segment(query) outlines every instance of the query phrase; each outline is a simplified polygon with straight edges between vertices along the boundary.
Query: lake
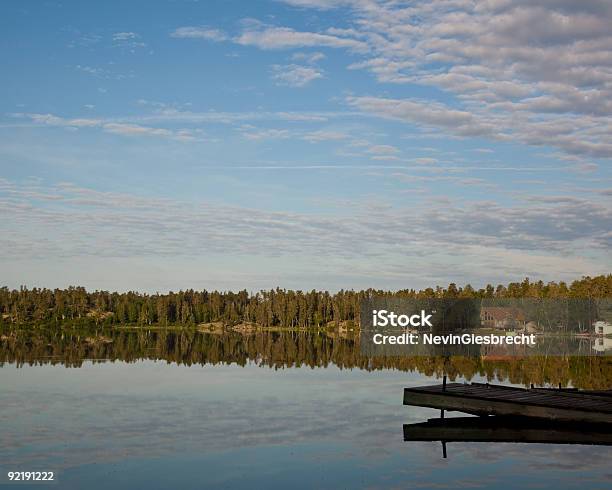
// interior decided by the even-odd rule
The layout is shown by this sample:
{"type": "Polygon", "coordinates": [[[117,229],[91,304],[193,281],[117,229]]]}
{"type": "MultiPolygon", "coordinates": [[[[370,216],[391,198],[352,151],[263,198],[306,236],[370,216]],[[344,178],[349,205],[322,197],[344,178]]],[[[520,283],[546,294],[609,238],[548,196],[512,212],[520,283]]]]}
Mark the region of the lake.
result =
{"type": "Polygon", "coordinates": [[[444,369],[457,381],[500,381],[506,384],[553,383],[611,388],[612,364],[609,358],[562,360],[512,362],[459,359],[444,362],[432,358],[389,360],[364,359],[353,338],[306,332],[273,332],[248,335],[127,329],[87,333],[38,331],[5,334],[0,344],[0,469],[4,478],[8,471],[55,471],[57,483],[18,484],[14,487],[105,488],[430,488],[609,488],[612,477],[612,449],[604,446],[491,443],[447,443],[448,458],[444,459],[440,442],[403,442],[403,424],[421,422],[440,415],[435,409],[402,406],[403,387],[437,383],[444,369]]]}

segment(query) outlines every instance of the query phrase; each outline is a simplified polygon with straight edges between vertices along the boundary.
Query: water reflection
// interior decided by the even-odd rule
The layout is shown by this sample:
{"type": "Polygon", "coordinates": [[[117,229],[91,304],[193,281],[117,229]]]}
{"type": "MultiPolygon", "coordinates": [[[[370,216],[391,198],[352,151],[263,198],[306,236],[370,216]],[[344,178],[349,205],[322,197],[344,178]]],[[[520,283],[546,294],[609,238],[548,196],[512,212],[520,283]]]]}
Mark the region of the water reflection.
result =
{"type": "Polygon", "coordinates": [[[132,363],[83,361],[79,369],[66,369],[63,364],[16,367],[9,363],[0,369],[0,469],[19,467],[57,469],[61,488],[300,488],[521,488],[530,485],[565,488],[604,488],[609,478],[609,448],[598,446],[452,443],[447,461],[441,458],[439,442],[405,443],[401,433],[403,424],[416,423],[438,414],[432,409],[401,406],[402,387],[427,384],[432,379],[419,373],[394,370],[339,369],[331,364],[326,368],[264,369],[250,362],[245,365],[180,365],[146,360],[132,363]]]}
{"type": "Polygon", "coordinates": [[[563,422],[514,417],[468,417],[438,418],[429,419],[425,422],[403,425],[404,441],[413,442],[438,441],[442,443],[442,452],[443,458],[447,458],[447,444],[473,442],[488,443],[555,444],[590,445],[612,446],[612,426],[608,424],[577,424],[573,422],[563,422]]]}
{"type": "Polygon", "coordinates": [[[360,353],[359,339],[347,332],[267,331],[248,332],[122,329],[83,331],[32,329],[4,331],[0,340],[0,471],[17,468],[58,470],[61,488],[120,489],[127,488],[385,488],[392,487],[431,488],[512,488],[534,485],[570,488],[604,487],[610,477],[608,448],[599,446],[451,443],[448,459],[442,460],[439,442],[405,443],[401,433],[403,424],[416,424],[438,414],[434,409],[402,406],[402,388],[432,383],[445,371],[455,380],[500,380],[521,384],[568,384],[592,389],[612,387],[612,364],[608,358],[536,358],[505,360],[470,358],[368,358],[360,353]]]}
{"type": "Polygon", "coordinates": [[[350,332],[294,331],[250,331],[238,332],[222,330],[209,332],[190,330],[117,328],[86,331],[68,330],[34,329],[4,331],[0,336],[0,363],[31,364],[59,364],[71,367],[80,367],[85,360],[104,360],[133,362],[139,360],[161,360],[182,365],[204,365],[235,364],[243,367],[249,364],[276,369],[306,366],[311,368],[334,366],[344,369],[356,368],[368,371],[392,369],[438,377],[447,373],[452,381],[461,376],[469,380],[479,375],[490,381],[503,381],[526,386],[535,385],[573,386],[584,389],[610,389],[612,385],[612,356],[584,357],[556,357],[536,356],[508,359],[497,356],[467,357],[456,356],[452,357],[369,357],[360,352],[359,337],[350,332]]]}

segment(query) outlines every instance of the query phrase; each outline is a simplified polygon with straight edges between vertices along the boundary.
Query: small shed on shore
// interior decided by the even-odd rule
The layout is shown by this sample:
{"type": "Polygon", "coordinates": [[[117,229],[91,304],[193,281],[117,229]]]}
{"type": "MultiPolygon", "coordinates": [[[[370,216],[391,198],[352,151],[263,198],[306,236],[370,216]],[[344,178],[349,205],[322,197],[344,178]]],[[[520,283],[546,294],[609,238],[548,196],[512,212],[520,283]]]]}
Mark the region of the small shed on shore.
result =
{"type": "Polygon", "coordinates": [[[612,323],[607,322],[607,321],[606,321],[601,320],[597,321],[593,324],[594,332],[597,335],[605,336],[612,335],[612,323]]]}

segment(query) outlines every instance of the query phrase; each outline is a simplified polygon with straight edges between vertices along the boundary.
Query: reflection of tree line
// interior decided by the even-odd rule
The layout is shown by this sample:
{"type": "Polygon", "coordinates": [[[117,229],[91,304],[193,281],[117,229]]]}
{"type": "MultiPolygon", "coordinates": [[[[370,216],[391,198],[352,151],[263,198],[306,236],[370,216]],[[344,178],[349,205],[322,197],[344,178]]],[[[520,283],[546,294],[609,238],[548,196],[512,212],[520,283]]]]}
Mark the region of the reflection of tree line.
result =
{"type": "Polygon", "coordinates": [[[84,359],[115,360],[131,362],[144,359],[168,361],[186,365],[223,364],[245,365],[249,362],[275,369],[300,366],[323,367],[334,365],[342,369],[358,368],[368,370],[393,369],[418,372],[430,376],[449,375],[451,380],[459,376],[469,378],[482,374],[490,379],[526,385],[570,385],[586,389],[610,389],[612,385],[612,357],[594,357],[548,358],[535,356],[523,359],[499,360],[459,357],[419,357],[367,358],[360,353],[359,338],[332,337],[324,333],[299,331],[259,332],[249,335],[234,332],[204,333],[192,330],[108,329],[89,331],[34,329],[9,331],[5,329],[0,338],[0,363],[31,364],[60,364],[72,367],[81,366],[84,359]]]}

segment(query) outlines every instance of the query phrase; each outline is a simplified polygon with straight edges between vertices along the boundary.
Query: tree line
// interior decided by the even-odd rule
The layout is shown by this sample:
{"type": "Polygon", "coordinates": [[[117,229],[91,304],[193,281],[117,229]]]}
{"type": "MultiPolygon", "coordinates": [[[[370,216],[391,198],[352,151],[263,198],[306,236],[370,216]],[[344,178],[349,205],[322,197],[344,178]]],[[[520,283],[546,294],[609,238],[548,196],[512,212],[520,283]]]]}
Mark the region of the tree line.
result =
{"type": "Polygon", "coordinates": [[[238,292],[200,291],[188,290],[175,292],[150,294],[135,292],[88,291],[82,287],[70,287],[66,289],[26,288],[10,290],[7,286],[0,288],[0,323],[6,325],[48,324],[95,325],[108,326],[124,324],[139,325],[186,326],[215,322],[231,325],[242,323],[252,323],[265,327],[283,327],[294,328],[319,327],[342,322],[358,322],[361,301],[374,296],[423,299],[432,298],[612,298],[612,274],[584,278],[569,283],[532,281],[527,278],[521,282],[475,289],[469,284],[460,288],[453,282],[447,287],[426,288],[421,290],[407,289],[392,292],[372,289],[358,291],[342,290],[335,293],[324,291],[294,291],[280,288],[253,293],[243,290],[238,292]]]}

